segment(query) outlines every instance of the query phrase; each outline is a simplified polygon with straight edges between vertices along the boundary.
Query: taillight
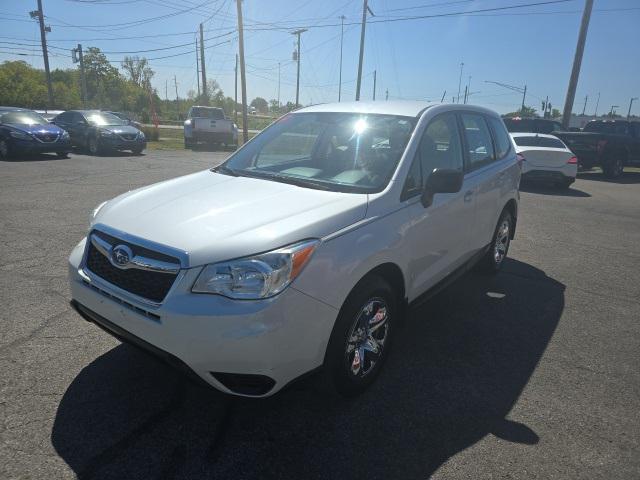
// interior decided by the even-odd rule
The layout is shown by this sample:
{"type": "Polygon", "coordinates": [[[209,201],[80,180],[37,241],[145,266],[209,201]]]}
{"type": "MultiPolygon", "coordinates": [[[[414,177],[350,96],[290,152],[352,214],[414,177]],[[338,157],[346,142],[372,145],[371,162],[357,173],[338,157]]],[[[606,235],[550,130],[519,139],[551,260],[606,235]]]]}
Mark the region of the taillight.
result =
{"type": "Polygon", "coordinates": [[[607,144],[607,140],[599,140],[597,143],[597,150],[598,154],[602,154],[607,144]]]}
{"type": "Polygon", "coordinates": [[[578,160],[576,156],[572,156],[568,161],[567,164],[573,164],[577,165],[578,164],[578,160]]]}
{"type": "Polygon", "coordinates": [[[521,153],[517,153],[516,156],[517,160],[519,165],[523,165],[521,164],[526,161],[526,159],[521,153]]]}

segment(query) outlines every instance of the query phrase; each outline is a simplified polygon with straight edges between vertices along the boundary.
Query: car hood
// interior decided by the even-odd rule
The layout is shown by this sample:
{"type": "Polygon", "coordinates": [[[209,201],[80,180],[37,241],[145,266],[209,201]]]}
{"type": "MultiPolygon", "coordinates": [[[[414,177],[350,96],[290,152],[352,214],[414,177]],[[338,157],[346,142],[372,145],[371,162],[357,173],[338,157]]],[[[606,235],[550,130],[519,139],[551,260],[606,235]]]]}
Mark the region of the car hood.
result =
{"type": "Polygon", "coordinates": [[[106,203],[99,211],[93,223],[98,229],[100,224],[150,241],[181,250],[187,254],[189,267],[250,255],[267,251],[308,238],[321,238],[363,219],[367,209],[367,195],[323,191],[255,178],[235,177],[205,171],[128,192],[106,203]]]}
{"type": "Polygon", "coordinates": [[[106,125],[104,126],[95,126],[98,128],[104,130],[108,130],[116,134],[138,134],[139,130],[131,125],[106,125]]]}
{"type": "Polygon", "coordinates": [[[22,124],[8,124],[12,127],[18,130],[32,134],[38,134],[36,133],[45,134],[52,134],[59,135],[63,130],[59,127],[53,124],[38,124],[34,125],[22,124]]]}

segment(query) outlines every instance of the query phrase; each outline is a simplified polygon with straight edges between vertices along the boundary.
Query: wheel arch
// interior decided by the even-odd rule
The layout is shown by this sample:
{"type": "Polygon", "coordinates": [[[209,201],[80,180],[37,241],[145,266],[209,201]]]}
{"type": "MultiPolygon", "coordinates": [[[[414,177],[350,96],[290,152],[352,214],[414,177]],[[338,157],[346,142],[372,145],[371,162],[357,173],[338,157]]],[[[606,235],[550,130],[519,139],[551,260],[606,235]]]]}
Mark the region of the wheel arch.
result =
{"type": "Polygon", "coordinates": [[[518,211],[518,206],[516,200],[512,198],[505,205],[502,211],[501,216],[503,212],[508,211],[511,215],[513,219],[513,227],[511,230],[510,239],[514,238],[517,225],[518,211]]]}

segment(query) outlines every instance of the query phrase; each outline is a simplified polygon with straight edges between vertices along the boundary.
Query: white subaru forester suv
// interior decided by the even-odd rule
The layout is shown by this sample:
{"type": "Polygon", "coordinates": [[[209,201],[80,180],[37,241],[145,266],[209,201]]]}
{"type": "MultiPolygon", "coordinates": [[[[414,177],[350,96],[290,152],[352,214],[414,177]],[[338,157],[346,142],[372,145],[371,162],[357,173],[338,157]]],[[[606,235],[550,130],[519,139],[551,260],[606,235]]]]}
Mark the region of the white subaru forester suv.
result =
{"type": "Polygon", "coordinates": [[[406,305],[420,299],[477,262],[492,273],[501,268],[516,227],[521,169],[512,142],[499,115],[489,110],[472,106],[389,101],[328,104],[305,108],[280,118],[218,167],[128,192],[97,207],[87,236],[74,249],[69,259],[72,305],[85,318],[119,338],[158,355],[187,370],[224,393],[259,397],[272,395],[296,378],[321,366],[341,394],[354,395],[365,389],[380,371],[406,305]]]}

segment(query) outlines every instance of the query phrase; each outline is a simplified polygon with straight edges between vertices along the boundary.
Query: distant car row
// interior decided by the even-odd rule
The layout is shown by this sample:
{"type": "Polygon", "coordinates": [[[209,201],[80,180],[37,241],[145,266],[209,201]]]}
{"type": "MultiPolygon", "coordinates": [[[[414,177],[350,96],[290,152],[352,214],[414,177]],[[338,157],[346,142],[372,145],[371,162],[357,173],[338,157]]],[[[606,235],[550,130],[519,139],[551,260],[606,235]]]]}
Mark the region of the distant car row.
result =
{"type": "Polygon", "coordinates": [[[146,139],[144,133],[136,127],[137,124],[119,113],[94,110],[72,110],[61,112],[50,120],[35,111],[14,107],[0,107],[0,158],[39,153],[54,153],[63,158],[75,147],[85,149],[94,156],[111,151],[128,150],[135,154],[140,154],[146,147],[146,139]]]}
{"type": "Polygon", "coordinates": [[[568,148],[575,156],[577,163],[584,169],[589,169],[599,165],[606,176],[614,178],[621,175],[625,166],[640,166],[640,122],[634,122],[622,120],[594,120],[587,123],[582,131],[563,131],[562,126],[559,122],[547,119],[507,118],[503,120],[510,133],[527,133],[531,135],[539,135],[542,143],[557,140],[556,147],[561,148],[568,148]],[[547,135],[553,133],[552,139],[541,140],[547,135]]]}

